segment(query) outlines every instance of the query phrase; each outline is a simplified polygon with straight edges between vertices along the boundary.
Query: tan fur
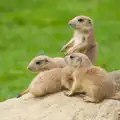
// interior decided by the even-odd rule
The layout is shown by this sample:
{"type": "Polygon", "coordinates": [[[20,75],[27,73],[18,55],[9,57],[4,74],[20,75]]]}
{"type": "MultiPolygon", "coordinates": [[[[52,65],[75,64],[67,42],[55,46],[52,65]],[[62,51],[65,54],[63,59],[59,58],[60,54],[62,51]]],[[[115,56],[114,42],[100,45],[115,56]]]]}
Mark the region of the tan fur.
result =
{"type": "Polygon", "coordinates": [[[96,64],[97,54],[97,44],[95,40],[94,32],[94,28],[92,19],[86,16],[78,16],[69,21],[69,25],[74,29],[74,33],[73,37],[67,44],[62,47],[61,51],[64,52],[67,48],[67,55],[68,55],[74,52],[78,52],[86,54],[89,58],[93,64],[96,64]],[[81,19],[84,21],[79,21],[81,19]]]}
{"type": "Polygon", "coordinates": [[[67,60],[68,65],[74,67],[74,70],[72,74],[73,79],[73,83],[71,89],[70,87],[69,91],[65,92],[65,95],[70,96],[74,94],[75,93],[80,93],[84,92],[85,94],[85,96],[83,98],[84,101],[89,102],[93,102],[97,103],[105,99],[113,99],[120,100],[120,94],[118,89],[117,86],[113,80],[109,79],[107,72],[103,69],[99,67],[93,66],[91,62],[87,56],[81,53],[72,53],[72,54],[66,57],[66,62],[67,60]],[[89,64],[84,64],[84,63],[88,63],[89,64]]]}
{"type": "Polygon", "coordinates": [[[34,95],[35,96],[43,96],[51,93],[55,93],[61,91],[63,89],[61,83],[61,72],[62,68],[56,68],[46,71],[43,72],[38,74],[32,81],[31,83],[25,92],[24,92],[17,96],[20,97],[25,94],[29,92],[30,93],[34,95]]]}
{"type": "Polygon", "coordinates": [[[88,60],[85,54],[84,57],[84,62],[83,60],[81,64],[81,59],[79,59],[79,57],[75,59],[77,60],[71,61],[66,59],[68,58],[66,55],[65,60],[67,64],[67,66],[62,69],[62,73],[61,82],[63,86],[67,89],[71,88],[73,80],[73,73],[75,69],[75,68],[76,67],[83,67],[81,66],[85,67],[88,66],[92,66],[94,65],[90,62],[89,58],[88,60]],[[75,67],[71,67],[71,64],[74,64],[75,67]],[[78,66],[79,63],[80,66],[78,66]]]}
{"type": "Polygon", "coordinates": [[[73,83],[73,79],[72,75],[74,70],[74,68],[70,66],[67,66],[62,69],[61,81],[62,87],[63,85],[66,89],[70,89],[71,88],[73,83]]]}
{"type": "Polygon", "coordinates": [[[51,58],[47,56],[40,56],[33,58],[29,64],[28,67],[29,71],[34,72],[42,72],[38,74],[32,81],[30,85],[24,92],[20,93],[17,97],[20,97],[25,94],[29,92],[33,94],[35,96],[41,96],[45,95],[49,93],[54,93],[60,91],[62,89],[61,80],[61,71],[64,66],[66,66],[66,63],[64,59],[62,58],[57,57],[55,58],[51,58]],[[36,64],[36,62],[41,62],[38,64],[36,64]]]}
{"type": "Polygon", "coordinates": [[[43,56],[38,56],[32,59],[27,68],[30,70],[28,71],[35,72],[42,72],[46,70],[49,70],[55,68],[62,68],[66,66],[66,64],[64,58],[57,57],[53,58],[46,56],[41,55],[43,56]]]}
{"type": "Polygon", "coordinates": [[[62,68],[56,68],[51,70],[43,72],[42,73],[37,75],[30,85],[29,88],[29,92],[33,94],[35,96],[43,96],[47,94],[58,92],[62,90],[61,81],[61,72],[62,68]]]}

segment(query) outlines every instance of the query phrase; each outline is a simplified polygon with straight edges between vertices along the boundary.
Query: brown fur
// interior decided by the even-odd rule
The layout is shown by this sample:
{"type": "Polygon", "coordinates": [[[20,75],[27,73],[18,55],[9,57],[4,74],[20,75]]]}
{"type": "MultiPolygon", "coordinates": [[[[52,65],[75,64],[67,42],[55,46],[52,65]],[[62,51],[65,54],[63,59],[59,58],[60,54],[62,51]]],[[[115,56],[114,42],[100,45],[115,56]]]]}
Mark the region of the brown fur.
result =
{"type": "Polygon", "coordinates": [[[78,52],[86,54],[93,64],[96,64],[97,54],[97,44],[95,40],[94,32],[94,28],[93,23],[91,19],[92,18],[90,18],[86,16],[78,16],[74,18],[70,21],[69,20],[69,25],[74,29],[74,33],[73,37],[67,44],[62,47],[61,51],[64,52],[67,48],[67,55],[68,55],[74,52],[78,52]],[[84,21],[79,21],[81,19],[84,21]]]}
{"type": "Polygon", "coordinates": [[[32,59],[27,68],[28,68],[29,71],[34,72],[41,72],[55,68],[62,68],[66,66],[66,64],[64,58],[57,57],[53,58],[46,56],[41,55],[43,56],[38,56],[32,59]]]}
{"type": "Polygon", "coordinates": [[[120,94],[118,90],[117,86],[113,80],[109,79],[107,72],[103,69],[99,67],[93,66],[91,62],[87,56],[83,54],[79,53],[74,53],[66,57],[66,60],[68,64],[69,65],[75,68],[74,69],[72,76],[73,78],[73,83],[71,89],[70,87],[69,91],[65,92],[65,95],[70,96],[74,94],[75,93],[80,93],[84,92],[85,94],[84,98],[83,96],[84,101],[89,102],[93,102],[97,103],[100,102],[105,99],[113,99],[120,100],[120,94]],[[84,64],[84,63],[88,63],[89,64],[84,64]]]}

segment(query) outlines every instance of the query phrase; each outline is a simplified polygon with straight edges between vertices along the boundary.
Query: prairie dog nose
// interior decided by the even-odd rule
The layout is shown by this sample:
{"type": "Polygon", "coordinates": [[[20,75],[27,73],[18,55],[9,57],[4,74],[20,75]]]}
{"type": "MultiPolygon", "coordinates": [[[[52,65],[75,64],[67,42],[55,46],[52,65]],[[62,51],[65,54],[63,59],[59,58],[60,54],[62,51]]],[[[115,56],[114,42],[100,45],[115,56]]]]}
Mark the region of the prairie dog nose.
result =
{"type": "Polygon", "coordinates": [[[67,23],[70,25],[73,24],[71,20],[67,23]]]}
{"type": "Polygon", "coordinates": [[[76,28],[76,23],[74,21],[70,20],[68,23],[72,28],[76,28]]]}
{"type": "Polygon", "coordinates": [[[32,69],[29,65],[27,68],[28,70],[32,70],[32,69]]]}
{"type": "Polygon", "coordinates": [[[70,54],[70,58],[73,59],[75,57],[71,55],[70,54]]]}

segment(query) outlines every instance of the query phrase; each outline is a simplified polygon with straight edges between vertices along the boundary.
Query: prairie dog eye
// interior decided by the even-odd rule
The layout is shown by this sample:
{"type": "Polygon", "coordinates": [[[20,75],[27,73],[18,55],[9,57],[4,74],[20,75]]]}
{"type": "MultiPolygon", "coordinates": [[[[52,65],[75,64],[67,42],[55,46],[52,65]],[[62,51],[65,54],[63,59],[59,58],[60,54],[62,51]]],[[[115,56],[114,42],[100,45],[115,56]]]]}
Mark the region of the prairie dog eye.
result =
{"type": "Polygon", "coordinates": [[[78,61],[80,61],[81,64],[82,62],[82,57],[80,57],[79,56],[78,61]]]}
{"type": "Polygon", "coordinates": [[[88,23],[91,24],[93,22],[90,20],[88,20],[88,23]]]}
{"type": "Polygon", "coordinates": [[[70,58],[73,59],[75,57],[71,55],[70,58]]]}
{"type": "Polygon", "coordinates": [[[37,61],[36,64],[38,65],[42,62],[39,61],[37,61]]]}
{"type": "Polygon", "coordinates": [[[44,59],[45,62],[49,62],[48,59],[44,59]]]}
{"type": "Polygon", "coordinates": [[[83,22],[85,20],[81,18],[77,20],[80,22],[83,22]]]}

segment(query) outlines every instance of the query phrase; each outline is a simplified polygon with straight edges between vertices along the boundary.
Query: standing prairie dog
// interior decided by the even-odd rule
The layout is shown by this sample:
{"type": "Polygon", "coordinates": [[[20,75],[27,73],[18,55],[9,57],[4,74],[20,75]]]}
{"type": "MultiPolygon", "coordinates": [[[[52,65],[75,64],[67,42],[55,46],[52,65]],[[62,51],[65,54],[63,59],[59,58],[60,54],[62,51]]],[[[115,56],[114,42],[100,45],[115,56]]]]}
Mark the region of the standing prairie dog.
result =
{"type": "Polygon", "coordinates": [[[73,67],[75,68],[73,74],[72,72],[73,82],[72,87],[68,90],[70,91],[65,92],[65,95],[70,96],[74,94],[75,93],[80,93],[84,92],[85,94],[85,96],[83,98],[84,101],[89,102],[93,102],[97,103],[100,102],[105,99],[113,99],[120,100],[120,94],[119,90],[117,86],[113,80],[109,79],[107,72],[103,69],[99,67],[94,66],[91,62],[87,56],[81,53],[73,53],[70,55],[66,56],[66,58],[65,58],[68,65],[73,67]],[[85,64],[86,63],[88,64],[85,64]]]}
{"type": "Polygon", "coordinates": [[[97,54],[97,44],[95,38],[94,32],[94,28],[92,19],[86,16],[78,16],[76,17],[71,20],[70,20],[68,24],[74,29],[74,33],[72,38],[66,45],[65,44],[61,50],[61,52],[64,52],[67,48],[67,55],[68,55],[74,52],[78,52],[86,54],[93,64],[96,64],[97,54]]]}
{"type": "Polygon", "coordinates": [[[25,94],[29,92],[30,93],[31,93],[35,96],[41,96],[51,93],[53,93],[61,91],[63,89],[61,83],[61,71],[62,69],[66,64],[65,60],[62,58],[56,57],[58,58],[51,58],[47,56],[40,56],[33,58],[29,64],[28,67],[29,71],[34,72],[42,72],[40,73],[34,78],[29,86],[24,92],[20,93],[17,97],[20,97],[25,94]]]}
{"type": "Polygon", "coordinates": [[[53,58],[43,55],[42,56],[38,56],[32,59],[28,66],[27,65],[28,70],[30,70],[32,72],[41,72],[55,68],[62,68],[66,66],[66,62],[65,62],[64,58],[57,57],[53,58]]]}

